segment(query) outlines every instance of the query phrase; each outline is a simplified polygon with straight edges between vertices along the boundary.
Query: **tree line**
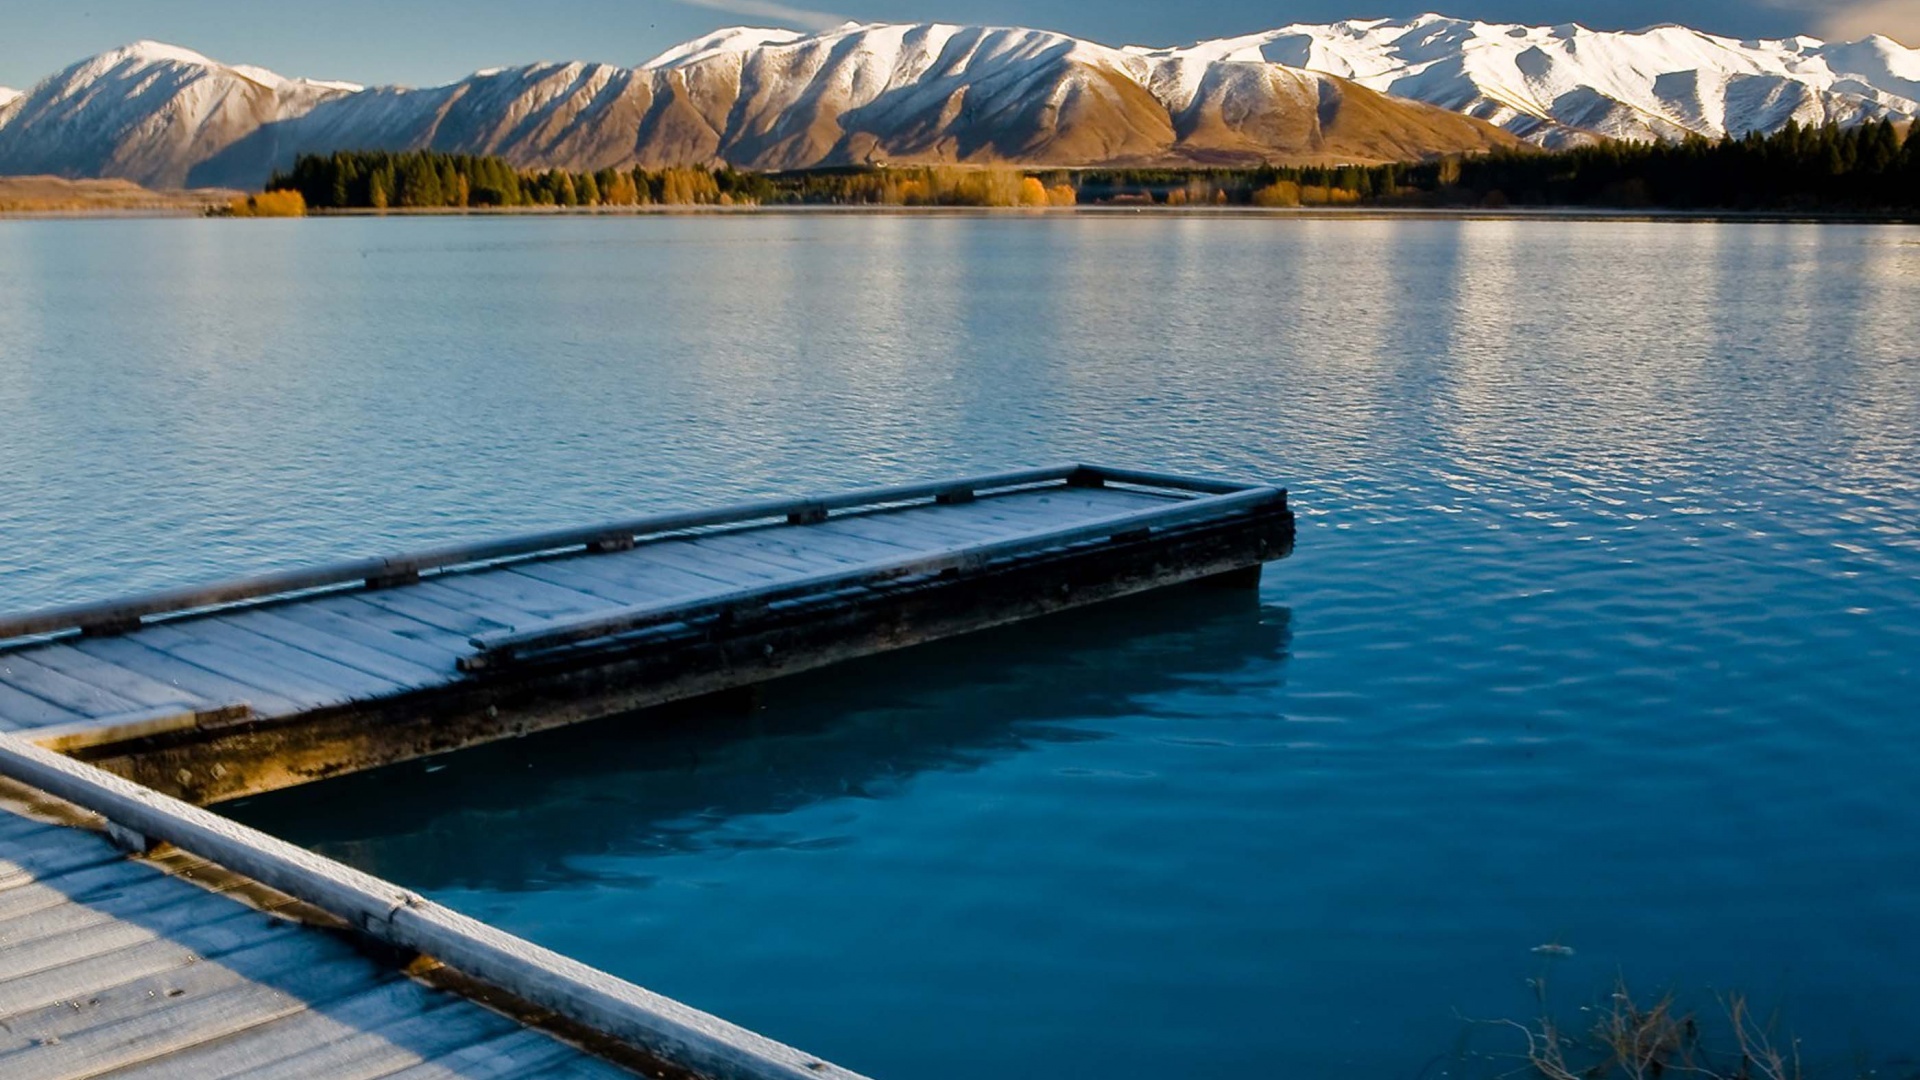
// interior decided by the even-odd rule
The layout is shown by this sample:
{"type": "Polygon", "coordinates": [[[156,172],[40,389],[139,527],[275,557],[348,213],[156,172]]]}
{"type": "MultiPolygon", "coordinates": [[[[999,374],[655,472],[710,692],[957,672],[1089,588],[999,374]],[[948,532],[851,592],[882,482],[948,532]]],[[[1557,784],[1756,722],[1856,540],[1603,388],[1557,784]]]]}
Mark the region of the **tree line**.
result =
{"type": "Polygon", "coordinates": [[[311,209],[408,209],[518,207],[562,207],[753,204],[765,201],[773,192],[764,175],[698,166],[654,170],[605,168],[593,171],[521,170],[499,157],[420,151],[343,151],[325,155],[301,155],[289,171],[275,173],[266,186],[267,191],[297,190],[311,209]]]}
{"type": "Polygon", "coordinates": [[[303,156],[267,184],[268,191],[296,191],[314,209],[816,204],[895,206],[1051,206],[1097,204],[1288,206],[1549,206],[1796,211],[1906,212],[1920,207],[1920,137],[1885,120],[1849,128],[1788,124],[1780,133],[1713,140],[1695,136],[1673,143],[1606,142],[1554,152],[1523,149],[1415,163],[1362,166],[1043,170],[941,166],[851,167],[764,174],[699,165],[661,169],[523,170],[498,157],[419,151],[349,151],[303,156]]]}

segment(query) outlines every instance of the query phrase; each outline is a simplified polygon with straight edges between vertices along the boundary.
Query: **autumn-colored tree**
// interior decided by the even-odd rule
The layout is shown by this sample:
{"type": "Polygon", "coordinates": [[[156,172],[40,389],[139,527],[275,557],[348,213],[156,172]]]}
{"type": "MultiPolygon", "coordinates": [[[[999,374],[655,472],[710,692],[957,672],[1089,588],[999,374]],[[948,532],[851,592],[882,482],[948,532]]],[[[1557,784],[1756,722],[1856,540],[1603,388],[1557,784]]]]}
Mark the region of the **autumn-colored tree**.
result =
{"type": "Polygon", "coordinates": [[[228,215],[235,217],[300,217],[306,215],[307,207],[305,200],[298,190],[284,189],[237,197],[232,200],[228,209],[228,215]]]}

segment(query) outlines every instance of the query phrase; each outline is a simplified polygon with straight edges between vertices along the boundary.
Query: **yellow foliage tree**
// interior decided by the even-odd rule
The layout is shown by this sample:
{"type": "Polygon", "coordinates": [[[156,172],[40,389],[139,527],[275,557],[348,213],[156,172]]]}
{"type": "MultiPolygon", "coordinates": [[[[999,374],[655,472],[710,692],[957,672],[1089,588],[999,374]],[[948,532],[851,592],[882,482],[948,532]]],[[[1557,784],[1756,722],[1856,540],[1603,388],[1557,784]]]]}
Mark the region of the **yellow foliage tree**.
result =
{"type": "Polygon", "coordinates": [[[602,201],[609,205],[622,206],[632,206],[640,201],[637,187],[630,173],[618,170],[602,192],[602,201]]]}
{"type": "Polygon", "coordinates": [[[307,215],[307,206],[304,198],[298,190],[287,189],[261,193],[257,195],[235,197],[229,205],[229,216],[240,217],[299,217],[307,215]]]}
{"type": "Polygon", "coordinates": [[[1302,195],[1300,185],[1291,181],[1280,181],[1258,189],[1251,195],[1254,205],[1267,208],[1298,207],[1302,202],[1302,195]]]}

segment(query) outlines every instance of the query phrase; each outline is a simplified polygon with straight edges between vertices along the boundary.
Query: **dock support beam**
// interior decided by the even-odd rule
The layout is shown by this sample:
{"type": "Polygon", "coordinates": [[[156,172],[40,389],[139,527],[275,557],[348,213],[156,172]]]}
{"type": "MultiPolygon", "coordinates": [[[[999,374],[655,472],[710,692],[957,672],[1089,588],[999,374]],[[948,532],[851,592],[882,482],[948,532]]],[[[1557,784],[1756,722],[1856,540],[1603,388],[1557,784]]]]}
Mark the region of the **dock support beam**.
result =
{"type": "Polygon", "coordinates": [[[1260,563],[1250,566],[1217,574],[1201,579],[1199,583],[1210,588],[1240,590],[1257,590],[1261,583],[1264,566],[1260,563]]]}

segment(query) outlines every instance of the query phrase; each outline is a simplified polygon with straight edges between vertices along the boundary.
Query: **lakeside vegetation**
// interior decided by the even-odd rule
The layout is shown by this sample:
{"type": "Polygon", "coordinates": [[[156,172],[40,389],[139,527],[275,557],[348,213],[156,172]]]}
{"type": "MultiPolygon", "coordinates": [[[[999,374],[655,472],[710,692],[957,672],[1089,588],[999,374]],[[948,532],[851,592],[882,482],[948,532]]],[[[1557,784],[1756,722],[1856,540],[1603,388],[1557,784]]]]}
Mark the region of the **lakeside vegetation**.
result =
{"type": "Polygon", "coordinates": [[[153,191],[123,179],[71,179],[37,176],[0,176],[0,215],[187,214],[199,215],[224,204],[236,193],[227,190],[153,191]]]}
{"type": "Polygon", "coordinates": [[[282,189],[268,191],[255,195],[237,196],[229,202],[224,216],[239,217],[305,217],[307,210],[306,202],[298,190],[282,189]]]}
{"type": "Polygon", "coordinates": [[[945,166],[855,167],[784,173],[758,173],[693,166],[662,169],[520,170],[501,158],[431,152],[350,151],[300,157],[290,171],[273,176],[267,191],[297,193],[306,206],[319,210],[778,205],[1014,207],[1093,205],[1227,206],[1544,207],[1821,212],[1901,213],[1920,208],[1920,138],[1885,121],[1850,129],[1789,125],[1776,135],[1660,143],[1610,142],[1563,151],[1513,150],[1413,164],[1221,169],[1012,169],[945,166]]]}

